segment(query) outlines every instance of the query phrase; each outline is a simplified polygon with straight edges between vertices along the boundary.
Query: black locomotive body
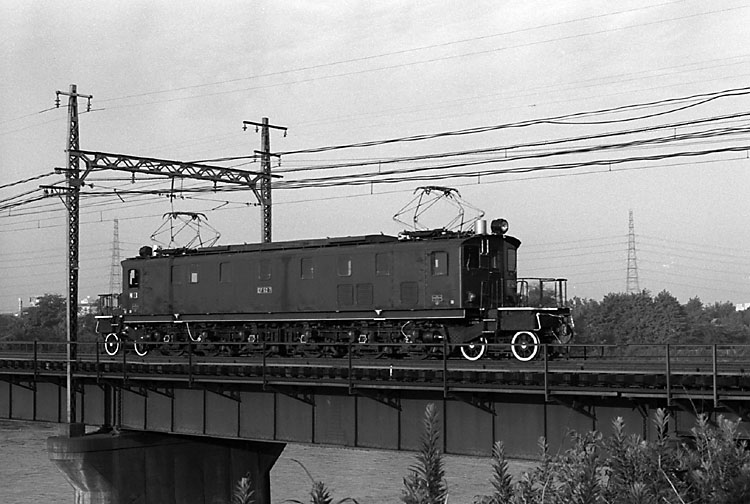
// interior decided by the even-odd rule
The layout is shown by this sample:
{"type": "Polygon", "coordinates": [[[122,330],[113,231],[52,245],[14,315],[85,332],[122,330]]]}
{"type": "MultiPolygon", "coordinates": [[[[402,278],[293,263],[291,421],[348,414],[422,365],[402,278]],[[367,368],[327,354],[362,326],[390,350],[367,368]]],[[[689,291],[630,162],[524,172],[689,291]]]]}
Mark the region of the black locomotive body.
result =
{"type": "Polygon", "coordinates": [[[354,347],[378,348],[396,354],[413,351],[427,353],[448,348],[473,361],[485,355],[488,343],[505,343],[519,361],[536,357],[540,343],[567,342],[571,335],[570,313],[565,304],[564,279],[518,279],[516,275],[518,239],[504,234],[508,223],[493,220],[492,233],[417,232],[398,237],[381,235],[174,250],[142,249],[140,256],[123,261],[123,287],[118,310],[98,318],[107,353],[117,354],[122,340],[134,341],[136,351],[144,356],[150,346],[174,346],[187,341],[220,349],[223,342],[243,343],[246,350],[262,348],[269,352],[291,353],[311,346],[339,356],[354,347]]]}

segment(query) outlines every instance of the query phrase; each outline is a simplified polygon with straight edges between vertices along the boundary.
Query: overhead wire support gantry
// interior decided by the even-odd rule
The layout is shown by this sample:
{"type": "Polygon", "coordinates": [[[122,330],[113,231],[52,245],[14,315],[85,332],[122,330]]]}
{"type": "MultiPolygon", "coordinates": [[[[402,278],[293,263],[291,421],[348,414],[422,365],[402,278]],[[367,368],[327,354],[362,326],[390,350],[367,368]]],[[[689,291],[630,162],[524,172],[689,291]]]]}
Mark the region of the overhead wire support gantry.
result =
{"type": "Polygon", "coordinates": [[[263,206],[262,186],[265,180],[270,187],[270,178],[281,178],[281,176],[251,171],[208,165],[201,163],[179,161],[114,153],[79,150],[73,150],[70,155],[85,164],[85,169],[80,178],[80,185],[92,170],[110,170],[128,172],[134,179],[136,174],[142,174],[160,176],[171,178],[183,178],[213,182],[215,186],[219,183],[234,184],[248,187],[253,193],[259,205],[263,206]]]}
{"type": "MultiPolygon", "coordinates": [[[[82,180],[93,170],[111,170],[128,172],[134,175],[138,173],[171,177],[187,178],[208,181],[216,183],[220,182],[245,185],[252,189],[257,195],[257,183],[267,176],[262,173],[208,165],[197,163],[170,160],[113,153],[79,150],[73,150],[70,155],[86,164],[86,168],[81,178],[82,180]]],[[[278,175],[267,175],[271,177],[282,178],[278,175]]]]}
{"type": "Polygon", "coordinates": [[[194,179],[220,183],[235,184],[248,187],[263,208],[263,231],[264,241],[270,241],[270,196],[271,178],[282,178],[270,173],[270,147],[268,137],[268,127],[287,129],[269,125],[266,117],[262,124],[264,135],[262,139],[263,169],[261,173],[195,163],[102,152],[80,150],[78,98],[87,98],[87,111],[91,110],[92,95],[78,94],[76,84],[71,84],[68,92],[56,91],[55,105],[60,108],[60,95],[68,96],[68,126],[66,146],[67,161],[65,169],[56,170],[65,173],[66,186],[42,186],[46,195],[57,195],[62,198],[68,212],[67,225],[67,367],[67,423],[72,426],[78,418],[76,410],[76,394],[72,376],[73,364],[77,359],[78,305],[80,192],[91,170],[112,170],[130,172],[134,180],[136,174],[143,174],[194,179]],[[80,162],[85,163],[85,169],[81,172],[80,162]]]}

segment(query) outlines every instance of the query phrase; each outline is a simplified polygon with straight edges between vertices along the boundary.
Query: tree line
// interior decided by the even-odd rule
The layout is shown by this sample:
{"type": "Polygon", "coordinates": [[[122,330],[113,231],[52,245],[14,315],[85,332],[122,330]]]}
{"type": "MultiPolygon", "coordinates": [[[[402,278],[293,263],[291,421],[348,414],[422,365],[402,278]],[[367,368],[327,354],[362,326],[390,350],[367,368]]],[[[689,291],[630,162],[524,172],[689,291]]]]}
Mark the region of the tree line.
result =
{"type": "Polygon", "coordinates": [[[750,310],[737,311],[734,304],[727,302],[704,305],[697,296],[682,305],[675,297],[665,290],[654,296],[646,290],[636,293],[610,293],[600,301],[588,299],[574,298],[571,303],[572,311],[575,324],[576,342],[602,344],[741,344],[750,343],[750,310]]]}
{"type": "MultiPolygon", "coordinates": [[[[646,290],[636,293],[610,293],[601,300],[573,297],[571,304],[577,343],[608,344],[636,344],[640,343],[659,344],[669,343],[680,344],[741,344],[750,343],[750,310],[737,311],[734,305],[728,302],[704,305],[697,296],[682,304],[666,290],[654,296],[646,290]]],[[[0,315],[0,340],[23,341],[64,341],[66,337],[66,302],[63,296],[56,294],[46,294],[39,298],[36,306],[27,307],[20,315],[0,315]]],[[[78,315],[79,341],[93,341],[96,337],[96,321],[93,314],[78,315]]]]}
{"type": "MultiPolygon", "coordinates": [[[[0,314],[0,341],[65,341],[67,337],[67,329],[66,300],[64,296],[57,294],[45,294],[37,299],[36,305],[27,307],[18,315],[0,314]]],[[[93,313],[78,315],[78,341],[92,341],[96,339],[96,319],[93,313]]]]}

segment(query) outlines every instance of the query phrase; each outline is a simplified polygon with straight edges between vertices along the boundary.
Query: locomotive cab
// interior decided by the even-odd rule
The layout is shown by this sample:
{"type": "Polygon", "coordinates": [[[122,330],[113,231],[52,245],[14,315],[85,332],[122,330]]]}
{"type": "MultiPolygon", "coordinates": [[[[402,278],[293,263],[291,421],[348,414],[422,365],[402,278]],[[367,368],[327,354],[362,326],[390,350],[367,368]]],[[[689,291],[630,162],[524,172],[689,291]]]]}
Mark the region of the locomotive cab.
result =
{"type": "Polygon", "coordinates": [[[484,331],[460,347],[461,352],[467,360],[478,360],[487,352],[487,342],[496,343],[499,351],[504,353],[507,349],[519,361],[530,361],[537,356],[541,345],[548,344],[566,345],[572,338],[572,320],[567,302],[566,278],[517,278],[517,251],[521,243],[517,238],[505,234],[508,228],[506,220],[501,219],[492,222],[492,235],[480,235],[464,244],[464,260],[467,271],[465,275],[464,290],[467,299],[476,299],[475,306],[479,308],[484,318],[484,331]],[[478,255],[474,240],[482,240],[487,246],[480,246],[478,255]],[[480,292],[475,297],[475,288],[480,292]]]}

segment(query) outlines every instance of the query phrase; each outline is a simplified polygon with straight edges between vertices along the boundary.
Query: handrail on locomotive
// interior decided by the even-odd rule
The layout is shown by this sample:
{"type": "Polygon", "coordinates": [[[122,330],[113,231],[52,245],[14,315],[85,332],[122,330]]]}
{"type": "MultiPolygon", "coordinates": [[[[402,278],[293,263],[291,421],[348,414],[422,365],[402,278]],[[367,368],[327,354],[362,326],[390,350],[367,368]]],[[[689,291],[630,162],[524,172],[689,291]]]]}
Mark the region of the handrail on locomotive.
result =
{"type": "Polygon", "coordinates": [[[559,278],[526,277],[517,279],[518,286],[517,290],[519,298],[519,305],[524,306],[540,308],[564,308],[568,307],[567,291],[567,279],[559,278]]]}

